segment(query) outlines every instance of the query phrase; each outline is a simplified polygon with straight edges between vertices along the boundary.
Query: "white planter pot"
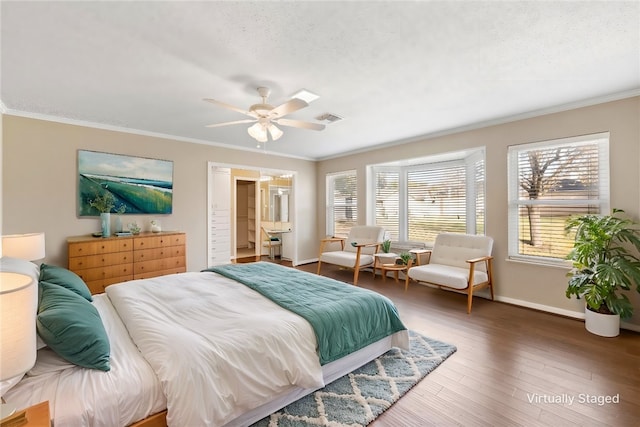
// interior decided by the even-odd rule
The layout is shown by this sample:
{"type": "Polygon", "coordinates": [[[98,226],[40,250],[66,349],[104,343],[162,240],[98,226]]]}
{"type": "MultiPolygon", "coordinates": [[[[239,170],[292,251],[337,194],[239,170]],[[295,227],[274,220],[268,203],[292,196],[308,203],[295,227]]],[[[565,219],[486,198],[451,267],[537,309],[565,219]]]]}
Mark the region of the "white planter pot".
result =
{"type": "Polygon", "coordinates": [[[398,255],[394,253],[378,253],[374,256],[378,257],[380,264],[394,264],[396,259],[398,258],[398,255]]]}
{"type": "Polygon", "coordinates": [[[620,323],[620,316],[612,314],[603,314],[595,312],[585,307],[585,326],[588,331],[594,334],[605,337],[614,337],[619,335],[620,323]]]}

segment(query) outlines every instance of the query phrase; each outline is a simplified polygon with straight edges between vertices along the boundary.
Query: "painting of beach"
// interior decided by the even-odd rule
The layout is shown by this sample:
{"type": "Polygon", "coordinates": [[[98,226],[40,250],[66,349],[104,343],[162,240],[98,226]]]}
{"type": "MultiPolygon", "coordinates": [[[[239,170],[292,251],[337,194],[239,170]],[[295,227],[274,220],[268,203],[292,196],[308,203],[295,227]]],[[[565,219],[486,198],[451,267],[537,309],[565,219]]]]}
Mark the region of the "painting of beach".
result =
{"type": "Polygon", "coordinates": [[[99,196],[103,197],[108,193],[112,195],[113,207],[109,212],[129,214],[172,214],[173,178],[173,162],[171,161],[83,150],[78,150],[78,216],[99,216],[100,211],[90,204],[99,196]]]}

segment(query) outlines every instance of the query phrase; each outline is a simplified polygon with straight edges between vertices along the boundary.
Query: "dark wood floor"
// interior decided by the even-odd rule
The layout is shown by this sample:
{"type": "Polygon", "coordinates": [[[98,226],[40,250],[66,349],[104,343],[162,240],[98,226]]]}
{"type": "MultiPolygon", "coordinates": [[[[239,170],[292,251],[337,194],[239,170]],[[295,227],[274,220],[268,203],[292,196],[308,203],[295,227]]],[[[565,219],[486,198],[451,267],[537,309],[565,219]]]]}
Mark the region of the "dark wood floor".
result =
{"type": "MultiPolygon", "coordinates": [[[[640,334],[623,330],[617,338],[599,338],[585,331],[583,322],[502,303],[475,298],[471,315],[466,315],[466,296],[414,284],[405,293],[403,282],[395,283],[391,277],[384,281],[368,272],[360,275],[359,286],[379,292],[394,301],[407,328],[457,346],[458,351],[370,425],[374,427],[423,426],[640,426],[640,334]],[[602,398],[616,400],[619,395],[619,403],[603,402],[602,398]]],[[[354,273],[329,265],[323,266],[323,275],[351,283],[354,273]]],[[[316,273],[317,263],[297,267],[302,270],[316,273]]]]}

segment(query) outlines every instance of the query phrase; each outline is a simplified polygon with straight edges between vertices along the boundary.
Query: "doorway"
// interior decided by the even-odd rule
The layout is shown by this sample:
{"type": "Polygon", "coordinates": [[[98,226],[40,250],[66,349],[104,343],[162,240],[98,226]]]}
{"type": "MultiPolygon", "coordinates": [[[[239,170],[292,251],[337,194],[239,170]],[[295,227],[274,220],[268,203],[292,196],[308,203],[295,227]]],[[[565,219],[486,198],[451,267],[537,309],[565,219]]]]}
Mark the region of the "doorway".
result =
{"type": "Polygon", "coordinates": [[[260,246],[260,237],[257,231],[259,229],[258,216],[256,213],[257,190],[256,180],[240,178],[236,178],[235,182],[236,188],[235,224],[236,234],[236,253],[235,258],[254,257],[260,253],[256,251],[260,246]]]}

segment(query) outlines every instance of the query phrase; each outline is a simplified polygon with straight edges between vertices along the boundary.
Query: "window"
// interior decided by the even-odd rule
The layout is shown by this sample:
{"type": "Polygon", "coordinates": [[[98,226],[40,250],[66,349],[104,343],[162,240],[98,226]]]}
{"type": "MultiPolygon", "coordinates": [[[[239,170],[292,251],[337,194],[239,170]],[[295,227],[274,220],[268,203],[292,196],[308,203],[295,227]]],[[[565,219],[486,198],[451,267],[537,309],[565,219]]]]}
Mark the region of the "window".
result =
{"type": "Polygon", "coordinates": [[[509,258],[561,264],[572,248],[573,236],[567,235],[564,230],[565,222],[571,215],[593,213],[591,214],[609,213],[609,182],[608,133],[592,135],[512,146],[508,149],[509,189],[509,258]]]}
{"type": "Polygon", "coordinates": [[[476,234],[484,232],[484,149],[476,149],[411,160],[403,164],[378,165],[371,167],[375,205],[375,224],[384,227],[393,241],[407,243],[420,243],[433,242],[438,233],[451,232],[476,234]]]}
{"type": "Polygon", "coordinates": [[[327,235],[339,237],[346,237],[353,226],[357,224],[357,177],[355,171],[344,172],[327,175],[327,199],[326,203],[327,209],[326,218],[327,230],[327,235]]]}

